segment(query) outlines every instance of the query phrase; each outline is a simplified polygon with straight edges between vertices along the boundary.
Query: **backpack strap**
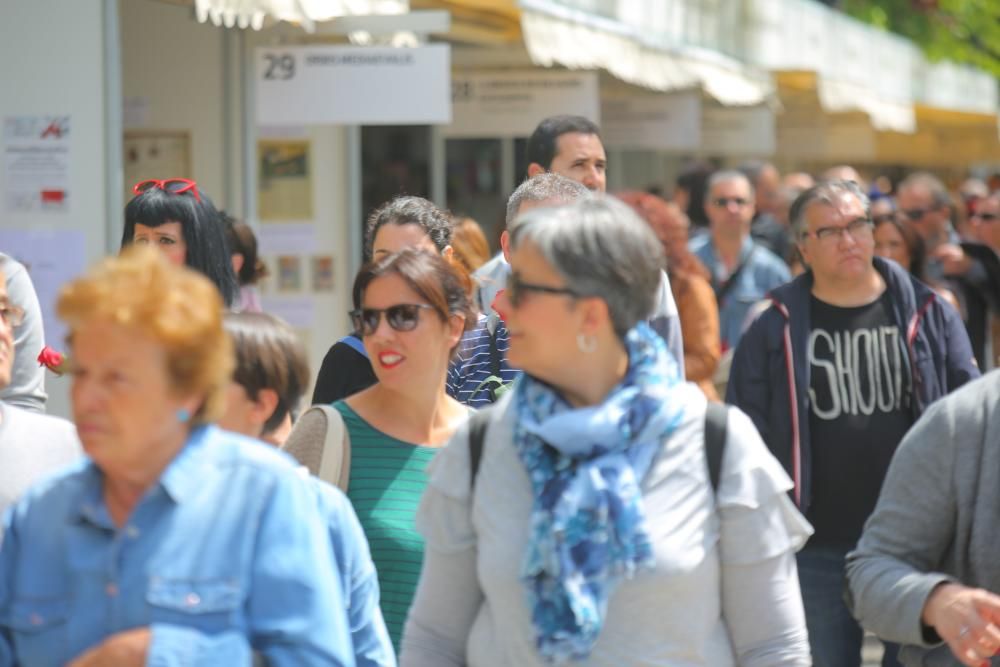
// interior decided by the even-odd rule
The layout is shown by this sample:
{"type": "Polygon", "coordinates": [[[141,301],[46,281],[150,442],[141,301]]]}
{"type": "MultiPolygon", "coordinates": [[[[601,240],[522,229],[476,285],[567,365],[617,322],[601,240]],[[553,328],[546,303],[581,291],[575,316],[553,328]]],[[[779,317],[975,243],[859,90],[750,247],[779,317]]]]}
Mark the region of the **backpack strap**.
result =
{"type": "Polygon", "coordinates": [[[704,431],[704,439],[707,463],[709,471],[709,478],[714,492],[718,491],[721,474],[722,462],[727,436],[728,409],[725,404],[708,401],[706,409],[704,431]]]}
{"type": "Polygon", "coordinates": [[[470,491],[474,489],[475,483],[483,452],[486,433],[491,410],[484,409],[476,412],[470,417],[468,422],[470,466],[470,491]]]}

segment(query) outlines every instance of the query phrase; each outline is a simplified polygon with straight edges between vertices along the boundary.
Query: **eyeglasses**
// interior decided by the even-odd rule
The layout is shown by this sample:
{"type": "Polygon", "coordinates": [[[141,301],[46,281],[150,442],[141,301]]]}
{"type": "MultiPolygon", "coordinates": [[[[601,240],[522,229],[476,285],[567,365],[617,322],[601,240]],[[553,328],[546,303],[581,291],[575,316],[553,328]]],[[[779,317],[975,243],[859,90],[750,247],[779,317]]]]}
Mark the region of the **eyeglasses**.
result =
{"type": "Polygon", "coordinates": [[[893,221],[895,217],[894,213],[887,213],[878,215],[872,217],[872,221],[874,225],[878,225],[884,223],[893,221]]]}
{"type": "Polygon", "coordinates": [[[23,308],[7,303],[0,303],[0,319],[8,326],[12,328],[20,326],[23,322],[25,312],[23,308]]]}
{"type": "Polygon", "coordinates": [[[813,236],[822,244],[830,246],[834,245],[840,242],[845,234],[849,234],[855,241],[871,240],[873,230],[871,221],[866,218],[859,218],[844,226],[834,226],[822,227],[813,232],[804,232],[802,236],[813,236]]]}
{"type": "Polygon", "coordinates": [[[404,332],[414,330],[419,321],[419,312],[424,309],[435,310],[433,306],[425,304],[397,304],[384,309],[366,308],[353,310],[349,312],[355,331],[364,336],[372,336],[378,328],[383,312],[390,327],[395,331],[404,332]]]}
{"type": "Polygon", "coordinates": [[[1000,214],[996,213],[976,213],[973,217],[981,221],[990,223],[1000,219],[1000,214]]]}
{"type": "Polygon", "coordinates": [[[741,208],[749,204],[750,200],[745,198],[737,197],[720,197],[712,200],[713,205],[720,208],[727,208],[731,202],[741,208]]]}
{"type": "Polygon", "coordinates": [[[515,308],[519,307],[526,293],[531,292],[555,295],[561,295],[575,297],[582,296],[570,288],[549,286],[522,281],[516,272],[512,272],[507,276],[506,288],[504,293],[511,305],[515,308]]]}
{"type": "Polygon", "coordinates": [[[921,219],[928,213],[934,209],[928,208],[922,208],[920,209],[913,209],[903,210],[902,212],[909,220],[913,221],[917,221],[921,219]]]}
{"type": "Polygon", "coordinates": [[[133,193],[139,195],[152,188],[157,188],[171,194],[181,195],[190,192],[199,203],[201,202],[200,195],[195,181],[183,178],[171,178],[163,180],[149,179],[135,184],[133,188],[133,193]]]}

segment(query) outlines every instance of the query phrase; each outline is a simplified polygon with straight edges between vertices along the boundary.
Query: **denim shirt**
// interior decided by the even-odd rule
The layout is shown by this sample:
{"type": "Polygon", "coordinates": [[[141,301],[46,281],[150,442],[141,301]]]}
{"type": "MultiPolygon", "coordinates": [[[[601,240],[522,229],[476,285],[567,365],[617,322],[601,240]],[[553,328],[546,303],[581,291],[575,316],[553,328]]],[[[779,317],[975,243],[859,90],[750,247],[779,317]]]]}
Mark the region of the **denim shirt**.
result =
{"type": "Polygon", "coordinates": [[[309,477],[307,468],[302,467],[299,472],[306,476],[314,486],[322,515],[326,517],[330,540],[334,553],[345,598],[355,659],[357,667],[397,667],[396,656],[379,604],[380,598],[379,582],[366,536],[350,501],[339,489],[315,477],[309,477]]]}
{"type": "MultiPolygon", "coordinates": [[[[772,289],[788,282],[791,278],[790,271],[783,260],[747,236],[741,249],[739,263],[746,265],[737,278],[736,282],[719,305],[720,325],[720,337],[726,349],[733,349],[738,345],[749,312],[752,306],[766,297],[772,289]]],[[[691,239],[689,248],[713,274],[713,287],[722,281],[724,270],[716,254],[710,233],[691,239]]]]}
{"type": "Polygon", "coordinates": [[[343,598],[329,538],[312,488],[301,479],[291,459],[267,446],[211,426],[195,428],[188,442],[136,506],[123,527],[114,526],[103,499],[103,473],[89,460],[33,489],[7,512],[0,554],[0,667],[38,667],[63,665],[111,635],[141,626],[151,628],[147,665],[248,665],[255,651],[273,665],[355,665],[343,598]]]}

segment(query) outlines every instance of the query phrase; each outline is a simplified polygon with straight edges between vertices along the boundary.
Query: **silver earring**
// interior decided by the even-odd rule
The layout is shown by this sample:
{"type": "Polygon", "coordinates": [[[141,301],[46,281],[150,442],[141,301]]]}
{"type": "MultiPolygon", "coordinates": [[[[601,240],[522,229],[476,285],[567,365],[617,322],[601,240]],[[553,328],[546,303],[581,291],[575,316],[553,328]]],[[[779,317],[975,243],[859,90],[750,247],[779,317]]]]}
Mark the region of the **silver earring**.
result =
{"type": "Polygon", "coordinates": [[[582,333],[578,333],[576,339],[578,347],[581,352],[589,354],[595,352],[597,348],[597,339],[593,336],[588,336],[582,333]]]}

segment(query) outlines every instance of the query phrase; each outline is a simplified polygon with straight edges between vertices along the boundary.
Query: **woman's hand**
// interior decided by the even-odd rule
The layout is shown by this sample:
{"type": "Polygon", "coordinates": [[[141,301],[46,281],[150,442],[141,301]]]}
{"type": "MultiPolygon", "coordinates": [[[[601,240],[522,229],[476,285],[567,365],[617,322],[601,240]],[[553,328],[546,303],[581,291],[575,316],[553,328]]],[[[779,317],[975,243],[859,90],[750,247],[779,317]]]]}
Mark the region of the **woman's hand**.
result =
{"type": "Polygon", "coordinates": [[[970,667],[978,667],[988,663],[989,659],[1000,652],[1000,597],[986,590],[970,588],[957,584],[948,583],[936,587],[926,601],[922,615],[922,621],[935,629],[938,634],[948,645],[953,653],[961,662],[970,667]]]}
{"type": "Polygon", "coordinates": [[[114,665],[118,667],[143,667],[146,663],[147,655],[151,640],[151,631],[149,627],[142,627],[118,633],[107,638],[100,644],[86,651],[71,662],[67,667],[98,667],[102,665],[114,665]]]}

